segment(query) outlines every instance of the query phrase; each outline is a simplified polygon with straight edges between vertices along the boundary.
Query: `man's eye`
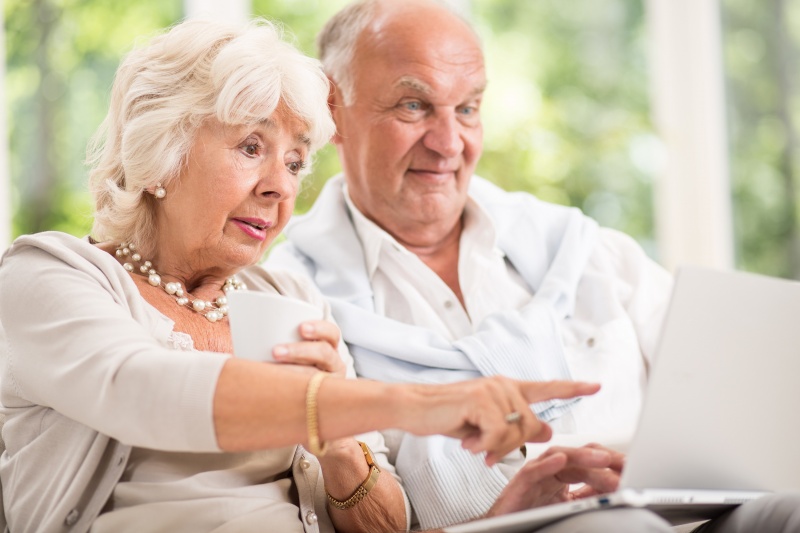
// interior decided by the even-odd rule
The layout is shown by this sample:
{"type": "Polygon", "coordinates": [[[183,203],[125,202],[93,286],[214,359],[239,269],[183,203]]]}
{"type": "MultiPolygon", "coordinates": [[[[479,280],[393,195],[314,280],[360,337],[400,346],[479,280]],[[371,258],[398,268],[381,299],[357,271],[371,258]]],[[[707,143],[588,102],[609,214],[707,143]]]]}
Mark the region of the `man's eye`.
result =
{"type": "Polygon", "coordinates": [[[404,103],[404,107],[408,110],[413,111],[417,111],[421,109],[422,107],[420,102],[416,101],[410,101],[412,102],[408,102],[404,103]]]}

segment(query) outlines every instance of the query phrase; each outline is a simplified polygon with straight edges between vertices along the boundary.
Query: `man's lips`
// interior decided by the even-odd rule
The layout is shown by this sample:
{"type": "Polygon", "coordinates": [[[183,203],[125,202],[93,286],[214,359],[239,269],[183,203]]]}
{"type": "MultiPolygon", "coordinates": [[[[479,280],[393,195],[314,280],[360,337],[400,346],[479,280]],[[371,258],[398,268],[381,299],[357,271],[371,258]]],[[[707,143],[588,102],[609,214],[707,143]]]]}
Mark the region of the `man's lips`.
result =
{"type": "Polygon", "coordinates": [[[418,168],[409,168],[409,171],[418,173],[439,174],[452,174],[456,173],[458,169],[440,169],[418,168]]]}
{"type": "Polygon", "coordinates": [[[457,170],[445,169],[435,169],[415,168],[411,168],[407,171],[421,178],[437,181],[442,181],[456,175],[457,170]]]}

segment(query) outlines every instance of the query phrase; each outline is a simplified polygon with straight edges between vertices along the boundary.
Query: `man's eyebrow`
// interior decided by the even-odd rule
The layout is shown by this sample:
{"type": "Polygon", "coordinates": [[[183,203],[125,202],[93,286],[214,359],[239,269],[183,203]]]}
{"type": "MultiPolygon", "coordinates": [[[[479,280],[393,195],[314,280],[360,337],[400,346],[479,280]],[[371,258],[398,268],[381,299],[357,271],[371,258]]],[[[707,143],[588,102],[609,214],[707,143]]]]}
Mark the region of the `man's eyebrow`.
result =
{"type": "Polygon", "coordinates": [[[479,86],[475,87],[471,93],[469,94],[473,97],[481,96],[485,91],[486,89],[487,83],[485,82],[479,86]]]}
{"type": "Polygon", "coordinates": [[[432,94],[433,90],[431,86],[415,77],[409,76],[402,76],[395,86],[408,88],[421,93],[426,94],[432,94]]]}
{"type": "MultiPolygon", "coordinates": [[[[402,76],[396,84],[397,87],[404,87],[428,95],[433,94],[433,88],[428,84],[421,80],[412,76],[402,76]]],[[[476,87],[470,92],[470,97],[476,97],[482,95],[485,91],[486,83],[484,83],[476,87]]]]}

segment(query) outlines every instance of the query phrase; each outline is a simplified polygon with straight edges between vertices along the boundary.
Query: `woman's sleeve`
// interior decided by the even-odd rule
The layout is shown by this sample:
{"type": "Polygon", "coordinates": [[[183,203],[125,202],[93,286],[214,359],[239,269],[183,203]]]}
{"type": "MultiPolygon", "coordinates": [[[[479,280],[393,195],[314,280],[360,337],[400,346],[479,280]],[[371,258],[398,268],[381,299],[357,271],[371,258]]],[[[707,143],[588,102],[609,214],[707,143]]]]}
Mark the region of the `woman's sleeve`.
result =
{"type": "Polygon", "coordinates": [[[0,271],[0,317],[6,333],[6,355],[5,382],[23,406],[27,403],[45,406],[126,444],[163,450],[201,452],[218,451],[213,421],[213,400],[217,380],[227,355],[208,352],[184,352],[167,349],[154,337],[154,330],[171,331],[171,323],[153,323],[153,315],[137,292],[133,294],[131,281],[107,268],[103,269],[76,255],[73,262],[32,246],[16,246],[5,255],[0,271]]]}

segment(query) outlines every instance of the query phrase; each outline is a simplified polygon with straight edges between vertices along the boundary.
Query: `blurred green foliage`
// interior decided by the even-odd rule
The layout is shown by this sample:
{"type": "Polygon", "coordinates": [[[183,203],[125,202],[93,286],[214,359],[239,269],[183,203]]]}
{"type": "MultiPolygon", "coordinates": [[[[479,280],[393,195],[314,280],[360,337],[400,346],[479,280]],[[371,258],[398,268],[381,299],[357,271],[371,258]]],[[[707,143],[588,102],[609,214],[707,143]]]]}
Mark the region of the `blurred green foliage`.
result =
{"type": "Polygon", "coordinates": [[[800,175],[800,148],[797,129],[800,125],[800,84],[797,79],[800,54],[800,2],[789,0],[723,0],[723,40],[724,66],[727,80],[731,176],[734,204],[734,219],[738,266],[744,269],[784,277],[800,279],[800,198],[798,194],[800,175]]]}
{"type": "Polygon", "coordinates": [[[181,1],[142,0],[122,3],[111,0],[4,0],[3,6],[6,26],[6,87],[9,122],[9,160],[12,183],[13,235],[53,229],[85,236],[91,224],[91,201],[86,191],[87,171],[83,163],[87,142],[104,117],[109,99],[109,92],[115,71],[121,57],[135,42],[176,21],[181,15],[181,1]]]}
{"type": "MultiPolygon", "coordinates": [[[[580,207],[602,224],[630,233],[656,258],[651,185],[663,150],[649,119],[646,37],[642,0],[462,0],[484,42],[489,83],[482,110],[486,145],[477,172],[508,189],[529,191],[546,200],[580,207]]],[[[120,57],[138,40],[181,19],[181,0],[141,0],[125,3],[103,0],[4,0],[7,47],[7,92],[15,235],[54,228],[82,236],[90,227],[91,203],[86,191],[85,144],[105,114],[111,80],[120,57]]],[[[797,89],[781,97],[779,78],[785,65],[774,61],[780,51],[796,61],[800,32],[800,2],[769,0],[786,14],[782,22],[755,0],[723,0],[725,29],[724,48],[730,107],[732,173],[738,261],[741,267],[776,275],[800,277],[799,254],[792,251],[797,241],[797,195],[793,189],[798,169],[795,140],[786,125],[796,124],[800,105],[797,89]],[[775,38],[777,25],[784,29],[782,41],[775,38]]],[[[252,0],[252,13],[281,22],[303,51],[315,56],[314,37],[324,23],[347,0],[252,0]]],[[[298,200],[297,212],[308,210],[325,180],[340,169],[331,145],[320,152],[298,200]]]]}

